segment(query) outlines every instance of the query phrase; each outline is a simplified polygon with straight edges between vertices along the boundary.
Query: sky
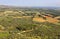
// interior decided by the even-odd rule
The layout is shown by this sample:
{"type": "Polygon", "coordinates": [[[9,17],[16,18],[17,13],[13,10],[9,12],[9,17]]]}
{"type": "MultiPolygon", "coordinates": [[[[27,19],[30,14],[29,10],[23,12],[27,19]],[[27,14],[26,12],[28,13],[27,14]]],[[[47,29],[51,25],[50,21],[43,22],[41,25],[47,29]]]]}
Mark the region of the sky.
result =
{"type": "Polygon", "coordinates": [[[40,6],[47,7],[60,7],[60,0],[0,0],[0,5],[7,5],[20,6],[26,6],[31,7],[29,6],[33,7],[32,6],[42,7],[40,6]]]}

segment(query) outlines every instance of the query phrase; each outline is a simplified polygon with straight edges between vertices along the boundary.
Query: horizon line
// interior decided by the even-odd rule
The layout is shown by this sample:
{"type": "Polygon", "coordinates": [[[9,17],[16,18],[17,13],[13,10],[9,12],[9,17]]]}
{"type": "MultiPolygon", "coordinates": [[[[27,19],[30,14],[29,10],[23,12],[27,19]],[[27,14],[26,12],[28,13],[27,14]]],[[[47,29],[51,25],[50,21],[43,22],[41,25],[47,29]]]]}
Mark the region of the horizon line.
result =
{"type": "Polygon", "coordinates": [[[0,6],[6,6],[17,7],[60,7],[60,6],[24,6],[12,5],[0,4],[0,6]]]}

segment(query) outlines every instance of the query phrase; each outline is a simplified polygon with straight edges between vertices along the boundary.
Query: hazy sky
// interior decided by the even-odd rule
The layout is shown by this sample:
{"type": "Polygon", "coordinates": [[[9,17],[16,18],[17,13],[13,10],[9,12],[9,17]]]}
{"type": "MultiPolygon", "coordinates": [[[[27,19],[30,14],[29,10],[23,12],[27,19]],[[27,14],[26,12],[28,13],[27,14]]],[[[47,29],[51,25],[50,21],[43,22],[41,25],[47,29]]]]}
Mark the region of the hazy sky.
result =
{"type": "Polygon", "coordinates": [[[55,7],[53,6],[57,7],[60,7],[60,0],[0,0],[0,5],[9,5],[22,6],[48,6],[55,7]]]}

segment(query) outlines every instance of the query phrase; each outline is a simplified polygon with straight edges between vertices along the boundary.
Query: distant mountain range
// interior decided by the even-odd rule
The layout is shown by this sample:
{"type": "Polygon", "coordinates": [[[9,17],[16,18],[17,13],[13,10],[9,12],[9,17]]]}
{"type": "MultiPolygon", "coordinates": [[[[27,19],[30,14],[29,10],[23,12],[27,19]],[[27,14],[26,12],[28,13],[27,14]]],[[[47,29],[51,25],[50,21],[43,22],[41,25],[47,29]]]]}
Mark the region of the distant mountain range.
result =
{"type": "Polygon", "coordinates": [[[30,7],[18,6],[14,6],[4,5],[0,5],[0,8],[42,8],[53,9],[60,9],[60,7],[30,7]]]}

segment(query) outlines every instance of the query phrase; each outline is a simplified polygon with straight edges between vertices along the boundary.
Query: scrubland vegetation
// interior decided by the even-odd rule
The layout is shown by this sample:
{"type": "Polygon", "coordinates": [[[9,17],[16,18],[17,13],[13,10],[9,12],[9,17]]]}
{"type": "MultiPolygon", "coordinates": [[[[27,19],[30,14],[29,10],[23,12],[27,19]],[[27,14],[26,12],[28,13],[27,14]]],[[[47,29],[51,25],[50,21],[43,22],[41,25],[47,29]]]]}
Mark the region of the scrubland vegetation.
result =
{"type": "Polygon", "coordinates": [[[45,9],[39,8],[40,9],[34,8],[7,8],[9,9],[5,8],[1,8],[3,9],[0,9],[0,39],[60,39],[60,11],[59,13],[60,9],[59,11],[54,9],[47,9],[49,8],[45,9]]]}

